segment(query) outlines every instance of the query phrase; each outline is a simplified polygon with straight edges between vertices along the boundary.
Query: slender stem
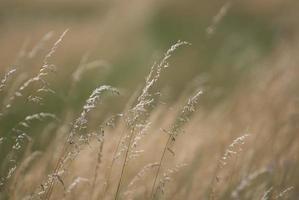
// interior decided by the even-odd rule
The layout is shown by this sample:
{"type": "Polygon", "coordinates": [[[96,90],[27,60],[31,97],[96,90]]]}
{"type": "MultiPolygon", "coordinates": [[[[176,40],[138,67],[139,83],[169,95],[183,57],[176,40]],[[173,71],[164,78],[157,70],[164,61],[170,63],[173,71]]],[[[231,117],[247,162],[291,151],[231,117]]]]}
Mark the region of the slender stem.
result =
{"type": "Polygon", "coordinates": [[[159,175],[162,164],[163,161],[166,153],[167,148],[171,140],[171,136],[169,135],[168,139],[163,150],[162,156],[161,156],[157,171],[155,175],[154,181],[151,191],[151,195],[150,195],[153,200],[154,196],[155,192],[154,192],[156,185],[157,179],[159,175]]]}
{"type": "Polygon", "coordinates": [[[94,194],[97,180],[98,176],[98,171],[100,167],[101,160],[102,155],[101,155],[103,150],[104,142],[105,141],[101,141],[99,148],[99,151],[97,155],[97,161],[94,173],[92,185],[91,190],[90,196],[91,198],[89,199],[93,199],[94,194]]]}
{"type": "Polygon", "coordinates": [[[111,164],[109,168],[109,169],[106,180],[107,180],[107,184],[104,185],[104,191],[101,199],[104,199],[108,190],[109,186],[109,181],[111,177],[113,167],[116,159],[115,158],[118,150],[121,143],[121,141],[125,132],[123,131],[119,139],[117,146],[114,151],[111,164]]]}
{"type": "Polygon", "coordinates": [[[133,128],[132,131],[133,132],[131,132],[128,144],[128,147],[125,154],[124,163],[123,163],[120,177],[117,188],[116,194],[115,196],[115,200],[117,200],[119,195],[120,188],[123,178],[123,174],[124,176],[125,169],[127,162],[128,156],[130,149],[132,139],[135,131],[134,130],[133,128]]]}
{"type": "MultiPolygon", "coordinates": [[[[67,142],[65,142],[64,145],[63,149],[61,153],[54,169],[54,173],[55,175],[58,171],[60,167],[60,164],[63,159],[64,156],[67,149],[67,142]]],[[[45,195],[45,198],[43,199],[47,200],[50,199],[52,191],[53,191],[55,180],[52,180],[50,183],[50,185],[45,195]]]]}

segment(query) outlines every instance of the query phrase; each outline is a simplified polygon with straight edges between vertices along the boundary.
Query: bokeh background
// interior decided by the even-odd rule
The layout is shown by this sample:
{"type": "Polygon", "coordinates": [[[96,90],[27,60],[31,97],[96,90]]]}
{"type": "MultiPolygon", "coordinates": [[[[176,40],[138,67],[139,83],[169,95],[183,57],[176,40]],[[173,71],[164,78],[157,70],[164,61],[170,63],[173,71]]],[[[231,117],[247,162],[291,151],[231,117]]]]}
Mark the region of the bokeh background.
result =
{"type": "MultiPolygon", "coordinates": [[[[2,74],[16,66],[22,66],[24,80],[37,71],[42,64],[42,59],[64,30],[69,29],[68,33],[50,61],[57,66],[57,73],[52,78],[52,86],[58,94],[45,104],[49,111],[60,111],[65,106],[72,106],[79,109],[92,89],[102,84],[108,84],[124,90],[123,97],[113,108],[121,110],[123,106],[132,93],[142,85],[146,75],[153,64],[163,56],[163,52],[172,44],[179,40],[183,40],[192,43],[190,47],[180,50],[171,61],[171,66],[161,81],[167,101],[175,101],[191,82],[207,92],[202,101],[204,107],[213,107],[213,105],[223,101],[242,85],[246,85],[249,76],[265,67],[271,73],[271,64],[263,64],[276,57],[277,51],[286,52],[282,48],[296,49],[298,38],[298,1],[287,0],[241,1],[236,0],[228,1],[205,0],[197,1],[159,1],[155,0],[137,1],[132,0],[124,1],[84,0],[46,0],[42,1],[32,0],[2,0],[0,8],[0,70],[2,74]],[[81,63],[90,64],[83,73],[76,89],[80,91],[66,99],[74,72],[81,63]],[[213,25],[213,21],[225,6],[227,9],[220,21],[213,25]],[[206,32],[210,26],[214,29],[213,35],[206,32]]],[[[22,116],[12,116],[21,120],[22,116]]]]}
{"type": "MultiPolygon", "coordinates": [[[[32,0],[23,1],[19,0],[2,0],[0,10],[0,47],[1,72],[15,64],[16,57],[22,48],[28,51],[41,40],[44,35],[53,30],[53,34],[44,50],[66,29],[70,29],[61,46],[53,58],[55,64],[59,66],[59,73],[56,80],[64,80],[78,66],[83,56],[88,54],[88,61],[100,60],[109,67],[100,69],[93,69],[85,78],[90,81],[83,86],[87,91],[96,84],[101,83],[111,84],[118,87],[134,89],[144,78],[150,67],[169,46],[178,40],[183,40],[193,43],[191,47],[181,51],[173,60],[172,66],[164,80],[170,88],[170,95],[174,96],[185,87],[187,81],[201,75],[205,85],[214,88],[208,92],[215,93],[214,101],[226,95],[238,85],[250,71],[256,70],[258,64],[271,55],[280,44],[292,45],[296,42],[298,33],[298,2],[290,0],[218,1],[214,0],[208,1],[203,0],[197,1],[159,1],[155,0],[139,1],[130,0],[124,1],[82,0],[46,0],[42,1],[32,0]],[[232,3],[227,13],[218,25],[212,37],[207,38],[206,31],[221,8],[228,3],[232,3]]],[[[27,71],[35,68],[28,64],[27,71]]],[[[39,65],[36,61],[33,65],[39,65]]]]}
{"type": "MultiPolygon", "coordinates": [[[[161,102],[176,108],[181,100],[197,88],[204,91],[200,105],[201,109],[199,129],[192,125],[191,132],[200,129],[205,136],[192,135],[207,151],[206,155],[220,151],[225,145],[219,146],[213,137],[217,136],[221,144],[228,140],[225,134],[232,136],[237,135],[248,127],[254,133],[267,133],[260,141],[260,145],[262,161],[252,158],[252,163],[259,164],[270,163],[275,160],[273,166],[279,166],[282,173],[277,182],[281,189],[293,184],[298,190],[298,151],[299,97],[298,65],[299,35],[299,0],[188,0],[184,1],[164,0],[7,0],[0,0],[0,74],[4,75],[9,69],[18,68],[18,77],[9,87],[15,88],[38,71],[42,65],[44,57],[65,30],[69,30],[50,59],[56,67],[56,71],[47,77],[54,94],[48,94],[40,106],[16,99],[15,105],[10,112],[1,118],[0,131],[4,136],[21,120],[30,113],[39,111],[55,113],[60,119],[77,116],[92,90],[100,85],[108,84],[120,89],[121,93],[119,98],[113,98],[94,114],[93,123],[113,113],[122,112],[131,96],[143,86],[145,78],[153,64],[161,59],[168,48],[178,40],[190,42],[191,46],[178,49],[170,60],[170,67],[162,74],[158,89],[162,93],[161,102]],[[285,161],[289,167],[290,174],[286,173],[285,161]],[[77,70],[84,65],[84,71],[77,70]],[[204,138],[211,143],[203,142],[204,138]],[[265,142],[270,145],[266,148],[265,142]]],[[[47,136],[45,142],[33,144],[35,149],[45,149],[55,134],[47,136]]],[[[9,91],[1,95],[4,108],[9,91]]],[[[1,148],[0,158],[5,160],[6,151],[1,148]]],[[[44,130],[38,126],[33,130],[44,130]]]]}

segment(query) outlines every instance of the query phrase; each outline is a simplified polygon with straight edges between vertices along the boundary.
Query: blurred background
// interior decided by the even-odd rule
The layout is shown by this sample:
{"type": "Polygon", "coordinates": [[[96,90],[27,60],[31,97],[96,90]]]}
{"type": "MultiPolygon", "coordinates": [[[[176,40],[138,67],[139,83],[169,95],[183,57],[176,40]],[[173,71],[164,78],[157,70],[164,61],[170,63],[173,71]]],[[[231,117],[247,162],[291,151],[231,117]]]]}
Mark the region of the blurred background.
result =
{"type": "MultiPolygon", "coordinates": [[[[196,160],[195,165],[181,177],[181,183],[195,181],[194,186],[189,186],[202,198],[208,190],[198,191],[197,183],[202,182],[201,177],[213,177],[212,167],[218,162],[216,158],[235,137],[249,128],[254,135],[243,162],[242,171],[230,187],[234,188],[242,176],[263,167],[270,171],[274,171],[260,191],[264,191],[271,186],[279,188],[281,192],[288,186],[294,186],[293,200],[298,198],[299,184],[298,134],[299,126],[299,70],[298,66],[299,38],[299,1],[295,0],[176,0],[23,0],[0,0],[0,73],[2,78],[10,69],[17,69],[6,89],[1,92],[0,138],[9,138],[10,143],[0,146],[0,161],[4,163],[0,170],[2,174],[7,173],[5,160],[17,135],[10,138],[10,133],[26,116],[39,112],[54,113],[61,121],[57,124],[42,122],[45,128],[38,124],[29,128],[32,138],[36,140],[27,151],[44,150],[52,142],[55,150],[55,134],[67,134],[67,127],[81,111],[85,101],[93,90],[100,85],[110,85],[119,89],[121,94],[119,98],[108,98],[104,106],[94,112],[90,120],[91,127],[96,127],[99,121],[112,114],[122,112],[137,91],[139,92],[152,65],[163,57],[168,48],[179,40],[193,44],[178,49],[170,59],[170,66],[163,73],[155,91],[161,92],[160,106],[152,116],[156,130],[167,126],[174,117],[181,104],[190,94],[199,89],[204,91],[200,103],[200,112],[186,128],[190,133],[181,144],[189,147],[180,152],[179,160],[196,160]],[[55,93],[45,93],[40,103],[30,102],[27,97],[40,86],[33,84],[19,97],[15,92],[24,82],[38,74],[46,55],[65,30],[69,30],[49,59],[55,70],[46,77],[48,85],[55,93]],[[196,171],[200,165],[202,171],[196,171]],[[196,178],[189,177],[194,173],[196,178]],[[9,98],[15,95],[13,101],[9,98]],[[7,108],[9,102],[12,106],[7,108]]],[[[48,161],[54,166],[52,151],[45,151],[52,160],[48,161]]],[[[46,172],[40,173],[40,177],[52,170],[48,166],[44,166],[46,172]]],[[[186,197],[184,191],[176,198],[186,197]]],[[[94,157],[90,156],[90,163],[94,162],[94,157]]],[[[111,148],[106,155],[111,157],[111,148]]],[[[154,158],[155,154],[150,154],[148,158],[154,158]]],[[[40,179],[33,183],[38,186],[40,179]]],[[[115,142],[112,138],[107,144],[115,142]]],[[[159,136],[157,141],[164,141],[159,136]]],[[[29,153],[24,151],[19,154],[29,153]]],[[[30,191],[36,186],[31,186],[30,191]]]]}
{"type": "MultiPolygon", "coordinates": [[[[291,64],[296,58],[296,52],[298,48],[299,2],[294,0],[258,0],[242,1],[196,0],[180,1],[166,0],[162,1],[152,0],[111,0],[107,1],[101,0],[2,0],[0,4],[0,72],[4,75],[9,69],[18,68],[20,74],[19,83],[31,77],[38,72],[44,58],[65,29],[70,29],[51,58],[51,64],[56,65],[56,73],[48,77],[52,89],[56,91],[56,95],[49,95],[43,105],[43,110],[58,114],[68,107],[78,111],[91,91],[96,87],[103,84],[109,84],[122,90],[122,97],[113,103],[109,110],[120,112],[133,92],[140,89],[151,66],[162,57],[164,52],[173,44],[179,40],[190,42],[191,46],[178,50],[170,61],[170,68],[162,76],[160,84],[163,91],[162,100],[168,102],[176,102],[180,95],[189,88],[200,88],[205,92],[201,104],[204,109],[214,109],[221,103],[231,99],[234,94],[245,90],[245,86],[255,82],[258,76],[279,73],[276,69],[278,64],[281,71],[289,70],[291,64]],[[69,95],[72,86],[76,92],[69,95]],[[84,70],[76,70],[86,64],[84,70]],[[71,84],[75,81],[75,87],[71,84]]],[[[37,108],[35,104],[17,107],[15,112],[10,112],[3,121],[2,129],[7,130],[14,126],[14,121],[18,121],[37,108]]],[[[292,88],[298,88],[297,84],[292,84],[292,88]]],[[[106,109],[101,113],[107,113],[106,109]]]]}
{"type": "MultiPolygon", "coordinates": [[[[10,87],[15,88],[21,83],[35,75],[43,64],[44,57],[65,30],[70,29],[49,60],[56,67],[55,73],[47,77],[50,86],[57,94],[47,95],[41,107],[29,103],[23,104],[23,100],[16,101],[16,106],[1,119],[1,130],[6,133],[27,115],[41,110],[63,116],[68,109],[79,113],[85,100],[94,88],[100,85],[109,84],[121,90],[121,98],[112,99],[107,107],[98,112],[99,117],[116,112],[122,112],[124,106],[135,91],[140,89],[152,65],[163,57],[165,51],[178,40],[189,41],[192,45],[178,50],[170,60],[170,66],[161,78],[159,89],[162,93],[162,101],[174,105],[182,95],[186,95],[196,88],[205,91],[201,101],[202,109],[210,111],[224,105],[225,102],[235,103],[231,100],[237,95],[243,98],[250,97],[249,87],[256,88],[263,87],[255,80],[262,80],[265,75],[282,77],[281,71],[297,72],[297,67],[293,65],[297,60],[299,16],[299,2],[294,0],[252,0],[248,1],[232,0],[225,1],[213,0],[162,1],[152,0],[47,0],[2,0],[0,4],[0,71],[3,76],[9,69],[18,68],[18,80],[10,87]]],[[[293,91],[298,87],[297,81],[284,87],[293,91]]],[[[298,99],[298,92],[292,92],[292,99],[298,99]]],[[[2,97],[9,96],[9,90],[2,97]]],[[[2,107],[6,104],[4,99],[2,107]]],[[[286,97],[291,97],[287,92],[286,97]]]]}
{"type": "Polygon", "coordinates": [[[162,57],[165,50],[178,40],[184,40],[190,42],[192,46],[179,51],[177,55],[171,60],[171,67],[163,79],[162,84],[167,87],[167,92],[169,99],[175,99],[191,80],[196,80],[201,86],[209,91],[209,103],[215,103],[229,95],[238,85],[243,84],[248,74],[259,69],[262,62],[272,55],[282,45],[295,46],[298,36],[298,14],[299,2],[294,0],[258,0],[242,1],[196,0],[180,1],[166,0],[162,1],[152,0],[125,0],[121,1],[113,0],[108,1],[100,0],[12,0],[2,0],[0,4],[0,69],[3,74],[7,68],[11,68],[15,65],[26,65],[26,71],[34,70],[40,67],[43,56],[64,30],[69,29],[64,41],[51,59],[57,67],[59,72],[55,78],[55,83],[65,83],[56,87],[67,90],[66,81],[82,61],[87,62],[97,61],[92,68],[84,73],[82,84],[82,98],[84,99],[91,89],[100,84],[108,84],[131,91],[141,84],[151,65],[162,57]],[[207,34],[207,28],[213,25],[213,18],[227,5],[227,12],[216,25],[212,34],[207,34]],[[36,55],[19,56],[21,51],[27,52],[32,50],[42,39],[46,34],[50,34],[36,55]]]}

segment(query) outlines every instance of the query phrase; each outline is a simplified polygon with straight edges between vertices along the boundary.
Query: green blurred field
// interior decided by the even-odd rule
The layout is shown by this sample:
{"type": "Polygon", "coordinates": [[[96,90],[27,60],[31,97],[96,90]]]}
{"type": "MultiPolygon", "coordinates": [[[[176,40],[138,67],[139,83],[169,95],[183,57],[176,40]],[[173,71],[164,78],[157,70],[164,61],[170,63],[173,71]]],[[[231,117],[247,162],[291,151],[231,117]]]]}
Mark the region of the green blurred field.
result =
{"type": "Polygon", "coordinates": [[[87,71],[83,76],[84,80],[79,85],[81,92],[67,103],[74,104],[78,107],[94,87],[106,83],[126,90],[127,99],[133,91],[140,87],[150,67],[170,45],[178,40],[184,40],[192,43],[192,47],[182,50],[171,62],[172,66],[160,83],[168,88],[168,94],[167,98],[175,100],[184,89],[190,80],[195,79],[200,82],[202,88],[210,91],[205,103],[210,104],[222,101],[253,71],[282,43],[292,43],[296,38],[297,29],[296,10],[297,3],[293,1],[270,1],[233,2],[231,7],[227,14],[217,26],[215,33],[212,37],[207,37],[206,30],[225,2],[209,1],[189,1],[185,2],[173,1],[158,2],[154,1],[82,1],[70,1],[2,1],[0,9],[0,50],[1,70],[4,74],[6,69],[14,67],[19,52],[23,50],[30,51],[41,39],[48,32],[53,31],[52,37],[44,45],[38,55],[20,64],[27,66],[24,70],[30,72],[36,70],[40,67],[43,56],[54,42],[65,29],[70,28],[69,33],[51,60],[58,66],[58,73],[55,77],[55,87],[59,89],[60,96],[49,109],[65,105],[62,98],[68,91],[67,81],[84,56],[88,55],[87,63],[98,59],[105,65],[87,71]]]}
{"type": "MultiPolygon", "coordinates": [[[[224,149],[232,138],[247,129],[255,133],[250,145],[256,145],[255,151],[261,149],[261,161],[248,155],[246,162],[254,166],[274,165],[281,169],[282,173],[269,182],[281,189],[291,185],[295,187],[291,200],[298,197],[298,159],[296,151],[299,147],[298,140],[298,101],[299,97],[298,64],[299,2],[292,0],[259,0],[245,1],[189,0],[185,1],[129,0],[118,1],[90,0],[1,0],[0,5],[0,73],[2,78],[9,69],[18,68],[18,74],[13,81],[9,82],[9,89],[0,95],[2,112],[5,108],[8,98],[21,83],[38,73],[44,58],[64,30],[70,29],[49,61],[58,69],[46,78],[55,94],[46,94],[41,105],[32,104],[21,98],[15,101],[12,108],[0,117],[0,137],[10,138],[10,130],[25,117],[36,112],[45,112],[54,113],[61,121],[55,125],[45,122],[31,128],[33,142],[31,149],[20,153],[18,159],[22,160],[31,151],[40,150],[45,152],[50,167],[56,162],[48,157],[57,158],[57,153],[49,153],[60,138],[60,129],[70,123],[80,113],[85,101],[93,90],[100,85],[110,85],[120,90],[120,98],[109,98],[92,116],[90,120],[91,127],[96,127],[100,121],[113,114],[123,112],[134,94],[142,88],[152,65],[163,57],[166,50],[178,40],[189,42],[193,45],[176,50],[169,62],[170,66],[162,76],[154,91],[161,92],[160,103],[151,116],[156,131],[170,123],[181,104],[194,90],[201,89],[204,93],[200,101],[200,112],[186,129],[192,132],[190,142],[180,142],[191,147],[180,153],[179,160],[192,160],[194,155],[214,153],[215,156],[224,149]],[[231,5],[224,16],[213,26],[213,20],[225,5],[231,5]],[[76,71],[82,64],[87,66],[76,81],[76,71]],[[283,162],[290,162],[291,175],[287,174],[283,162]],[[207,33],[207,28],[212,26],[214,34],[207,33]],[[47,126],[53,134],[40,134],[46,131],[47,126]],[[274,155],[276,161],[270,161],[271,151],[274,155]],[[39,43],[38,52],[32,53],[39,43]],[[197,135],[193,132],[200,132],[203,136],[197,135]],[[202,142],[205,138],[209,143],[202,142]]],[[[10,149],[0,142],[1,177],[6,173],[5,169],[10,149]]],[[[223,188],[222,199],[230,199],[226,192],[237,186],[237,177],[228,188],[223,188]]],[[[20,189],[24,194],[29,192],[41,179],[32,181],[28,188],[20,189]]],[[[186,191],[182,189],[176,199],[184,198],[193,199],[192,197],[184,195],[186,191]]],[[[216,161],[203,156],[204,167],[216,161]]],[[[184,183],[191,183],[186,174],[177,178],[184,183]]],[[[18,199],[1,190],[4,197],[0,199],[18,199]]],[[[115,144],[115,138],[119,133],[114,130],[110,145],[115,144]]],[[[208,170],[198,174],[209,177],[212,173],[208,170]]],[[[46,168],[40,173],[39,178],[52,169],[46,168]]],[[[206,197],[206,189],[202,192],[198,192],[197,196],[206,197]]],[[[189,187],[189,191],[194,191],[196,184],[189,187]]],[[[149,153],[149,157],[152,161],[156,156],[149,153]]],[[[164,140],[155,136],[159,144],[164,140]]],[[[109,147],[107,159],[113,150],[109,147]]],[[[198,173],[191,167],[188,172],[198,173]]],[[[175,199],[169,193],[167,199],[175,199]]],[[[56,200],[61,192],[57,189],[56,200]]],[[[242,165],[237,160],[235,166],[242,165]]],[[[127,177],[132,177],[133,169],[127,177]]],[[[151,139],[149,144],[153,144],[155,140],[151,139]]],[[[180,185],[171,185],[176,189],[180,185]]],[[[243,199],[250,199],[245,194],[243,199]]],[[[186,135],[185,141],[190,141],[186,135]]]]}
{"type": "MultiPolygon", "coordinates": [[[[221,22],[212,38],[206,39],[206,29],[225,2],[209,1],[189,1],[185,2],[167,1],[162,2],[154,1],[97,1],[93,0],[85,1],[30,1],[2,1],[0,11],[0,33],[1,51],[0,56],[2,73],[8,67],[13,66],[18,53],[23,46],[28,50],[34,46],[48,31],[55,31],[54,35],[44,48],[46,50],[62,31],[69,27],[70,31],[62,44],[53,58],[53,62],[59,66],[59,73],[58,80],[64,80],[79,64],[82,57],[88,53],[90,61],[99,59],[109,64],[109,69],[92,70],[86,74],[86,79],[91,80],[81,87],[86,96],[92,88],[100,83],[104,83],[123,88],[133,90],[140,84],[152,64],[168,46],[178,40],[184,40],[192,43],[192,47],[179,53],[173,61],[172,66],[162,83],[170,87],[170,95],[175,98],[184,88],[187,81],[196,77],[202,76],[207,87],[211,87],[216,96],[208,101],[216,101],[229,93],[249,71],[255,70],[256,65],[268,56],[281,41],[292,42],[297,32],[296,9],[297,2],[292,1],[270,1],[233,2],[232,7],[221,22]],[[216,92],[223,90],[222,94],[216,92]]],[[[28,64],[27,70],[33,70],[41,64],[37,61],[28,64]]],[[[41,52],[38,56],[43,57],[41,52]]]]}

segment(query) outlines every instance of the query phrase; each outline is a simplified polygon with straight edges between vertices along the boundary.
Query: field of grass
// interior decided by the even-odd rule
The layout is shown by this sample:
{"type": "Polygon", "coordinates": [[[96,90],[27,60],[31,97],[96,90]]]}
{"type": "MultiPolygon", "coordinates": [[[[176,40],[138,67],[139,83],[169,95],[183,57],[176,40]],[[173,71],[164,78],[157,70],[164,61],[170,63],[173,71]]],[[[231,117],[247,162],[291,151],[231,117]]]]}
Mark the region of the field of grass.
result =
{"type": "Polygon", "coordinates": [[[299,72],[298,61],[299,40],[298,2],[290,0],[218,1],[214,0],[188,1],[127,0],[121,1],[87,0],[52,0],[40,1],[2,0],[0,6],[0,200],[39,199],[67,200],[76,199],[84,200],[121,199],[169,199],[250,200],[299,199],[299,72]]]}

